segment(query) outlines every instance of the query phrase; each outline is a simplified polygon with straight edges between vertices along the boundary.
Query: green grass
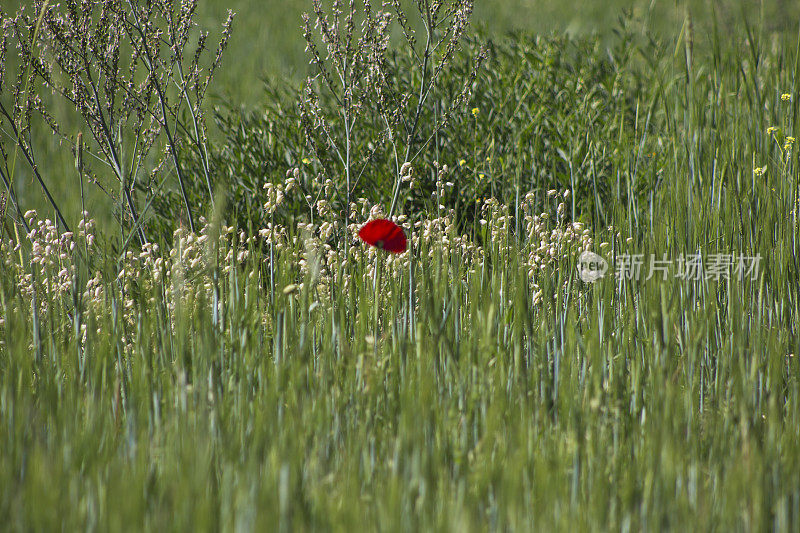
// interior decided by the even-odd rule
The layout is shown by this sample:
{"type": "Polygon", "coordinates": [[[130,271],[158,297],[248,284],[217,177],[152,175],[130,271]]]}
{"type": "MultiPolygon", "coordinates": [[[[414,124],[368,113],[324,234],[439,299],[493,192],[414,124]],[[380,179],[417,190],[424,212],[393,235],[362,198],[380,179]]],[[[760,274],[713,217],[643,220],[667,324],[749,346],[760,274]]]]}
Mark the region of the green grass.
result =
{"type": "MultiPolygon", "coordinates": [[[[690,66],[679,27],[658,16],[664,35],[651,41],[639,30],[609,40],[533,39],[525,34],[495,39],[498,53],[476,85],[477,119],[467,113],[416,168],[424,177],[434,159],[453,165],[454,192],[441,201],[455,215],[420,240],[412,254],[390,260],[355,244],[347,257],[334,245],[328,264],[319,237],[308,238],[295,224],[303,209],[278,213],[288,235],[280,239],[215,238],[224,210],[208,211],[210,238],[200,245],[178,236],[162,243],[165,258],[186,253],[181,267],[163,269],[148,258],[117,261],[120,242],[106,227],[92,251],[31,265],[35,252],[27,241],[16,252],[6,240],[0,253],[0,523],[9,530],[360,530],[796,530],[800,524],[800,281],[798,144],[787,150],[787,137],[798,134],[800,65],[796,33],[775,31],[768,18],[773,2],[747,32],[727,33],[722,12],[717,33],[710,18],[700,18],[690,66]],[[687,255],[735,252],[764,258],[755,280],[616,280],[610,275],[591,285],[578,280],[573,247],[542,269],[529,270],[540,241],[526,229],[523,202],[554,225],[558,200],[547,199],[548,188],[573,190],[567,218],[584,223],[613,270],[623,254],[687,255]],[[508,208],[482,211],[464,207],[492,195],[508,208]],[[59,289],[48,283],[73,266],[76,278],[59,289]],[[98,295],[85,294],[84,286],[100,271],[98,295]],[[573,76],[585,77],[586,94],[567,85],[573,76]],[[480,170],[489,176],[480,187],[473,184],[480,170]]],[[[281,181],[286,168],[304,156],[290,112],[265,116],[234,101],[220,116],[220,139],[213,146],[217,177],[224,183],[257,185],[265,178],[281,181]]],[[[258,94],[252,54],[236,63],[255,13],[239,28],[222,85],[237,79],[258,94]]],[[[438,200],[408,196],[402,212],[423,223],[439,216],[438,200]]],[[[249,237],[269,221],[240,211],[253,194],[235,190],[229,196],[249,237]]],[[[521,18],[511,2],[497,8],[495,24],[504,29],[521,18]]],[[[258,110],[292,109],[292,92],[269,93],[280,100],[258,103],[258,110]]],[[[546,4],[562,30],[575,25],[569,16],[546,4]]],[[[301,46],[299,36],[287,29],[285,47],[301,46]]],[[[368,204],[388,201],[379,191],[368,204]]],[[[531,3],[518,13],[540,13],[531,3]]]]}

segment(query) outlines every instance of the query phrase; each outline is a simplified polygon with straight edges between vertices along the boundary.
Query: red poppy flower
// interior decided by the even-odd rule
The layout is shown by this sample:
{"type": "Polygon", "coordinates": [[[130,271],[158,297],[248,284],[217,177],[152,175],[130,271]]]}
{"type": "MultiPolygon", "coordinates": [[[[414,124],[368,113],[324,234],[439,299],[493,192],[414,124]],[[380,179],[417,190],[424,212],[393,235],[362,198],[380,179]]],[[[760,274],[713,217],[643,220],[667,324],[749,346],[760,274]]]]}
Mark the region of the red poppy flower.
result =
{"type": "Polygon", "coordinates": [[[402,229],[392,221],[384,219],[376,219],[365,224],[359,231],[359,236],[364,242],[381,249],[394,253],[401,253],[405,251],[407,247],[407,242],[406,237],[402,229]]]}

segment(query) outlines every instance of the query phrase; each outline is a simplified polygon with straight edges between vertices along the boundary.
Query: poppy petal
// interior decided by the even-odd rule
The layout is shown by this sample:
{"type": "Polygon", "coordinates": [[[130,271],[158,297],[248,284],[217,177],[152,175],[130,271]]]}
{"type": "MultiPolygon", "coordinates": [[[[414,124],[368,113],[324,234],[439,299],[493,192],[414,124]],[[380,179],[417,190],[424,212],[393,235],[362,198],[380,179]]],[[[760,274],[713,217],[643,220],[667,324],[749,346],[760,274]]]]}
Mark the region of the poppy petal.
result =
{"type": "Polygon", "coordinates": [[[405,251],[407,246],[407,241],[404,233],[402,229],[394,223],[385,219],[376,219],[365,224],[359,231],[359,237],[364,241],[369,244],[393,253],[401,253],[405,251]]]}

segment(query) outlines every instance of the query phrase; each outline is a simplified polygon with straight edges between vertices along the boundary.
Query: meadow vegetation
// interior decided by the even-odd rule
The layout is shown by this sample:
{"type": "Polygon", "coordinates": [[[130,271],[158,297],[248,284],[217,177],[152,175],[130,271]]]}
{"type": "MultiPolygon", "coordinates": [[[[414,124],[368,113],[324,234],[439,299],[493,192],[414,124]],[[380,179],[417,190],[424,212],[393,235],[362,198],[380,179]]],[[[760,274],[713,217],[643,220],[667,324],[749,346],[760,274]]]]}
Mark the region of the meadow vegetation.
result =
{"type": "MultiPolygon", "coordinates": [[[[559,22],[557,33],[513,26],[526,5],[508,0],[487,20],[488,6],[461,0],[373,5],[307,2],[288,37],[312,64],[259,81],[236,33],[254,36],[253,16],[238,26],[219,16],[216,31],[198,45],[199,28],[218,7],[156,0],[148,12],[111,0],[88,3],[98,10],[82,19],[68,9],[81,3],[32,3],[22,15],[3,11],[0,83],[0,519],[9,530],[52,529],[310,530],[749,529],[796,530],[800,524],[800,280],[798,134],[800,86],[800,42],[795,8],[777,0],[738,12],[724,1],[614,12],[603,35],[582,32],[597,13],[565,14],[552,2],[541,8],[559,22]],[[358,241],[358,228],[374,218],[392,218],[406,230],[410,250],[396,256],[358,241]],[[578,274],[584,252],[596,253],[609,263],[607,275],[589,284],[578,274]],[[728,271],[686,271],[690,258],[726,260],[728,271]],[[650,256],[671,261],[667,272],[648,276],[650,256]],[[741,271],[740,257],[761,258],[755,271],[741,271]],[[623,268],[642,253],[641,277],[623,268]]],[[[289,18],[298,2],[287,2],[270,23],[289,18]]]]}

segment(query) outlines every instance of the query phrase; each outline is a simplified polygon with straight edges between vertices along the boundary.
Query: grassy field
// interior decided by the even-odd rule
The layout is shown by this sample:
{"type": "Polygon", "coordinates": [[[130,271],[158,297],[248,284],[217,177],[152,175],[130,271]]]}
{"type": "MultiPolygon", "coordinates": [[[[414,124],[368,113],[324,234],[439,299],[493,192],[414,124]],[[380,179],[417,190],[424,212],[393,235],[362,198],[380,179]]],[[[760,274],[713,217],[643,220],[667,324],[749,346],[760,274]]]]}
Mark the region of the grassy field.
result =
{"type": "MultiPolygon", "coordinates": [[[[459,530],[797,530],[800,525],[800,179],[796,124],[800,115],[800,48],[797,7],[787,2],[766,2],[740,15],[732,3],[696,3],[690,25],[684,4],[642,2],[619,24],[621,1],[575,11],[555,2],[500,2],[475,6],[486,33],[466,39],[430,109],[418,115],[431,140],[412,162],[413,171],[393,169],[391,142],[378,143],[380,122],[360,119],[354,161],[369,169],[342,202],[335,155],[309,149],[297,103],[304,43],[294,21],[306,2],[203,3],[197,21],[217,25],[229,6],[241,15],[218,78],[208,162],[217,203],[204,196],[201,155],[183,156],[198,229],[189,233],[177,189],[155,199],[146,242],[95,193],[86,218],[81,215],[72,154],[54,150],[42,172],[62,194],[72,233],[63,233],[22,164],[17,187],[22,218],[7,204],[0,242],[0,530],[459,530]],[[410,250],[396,256],[367,246],[356,237],[362,223],[390,213],[409,236],[410,250]],[[440,131],[433,125],[486,39],[493,41],[465,102],[440,131]],[[580,257],[589,250],[608,261],[608,273],[593,283],[581,280],[580,257]],[[651,258],[669,261],[667,273],[648,276],[651,258]],[[753,272],[740,272],[740,258],[761,258],[753,272]],[[625,269],[641,253],[641,277],[625,269]]],[[[420,75],[397,54],[397,83],[419,84],[420,75]]],[[[2,123],[6,164],[12,147],[8,121],[2,123]]],[[[335,127],[343,109],[322,98],[335,127]]]]}

